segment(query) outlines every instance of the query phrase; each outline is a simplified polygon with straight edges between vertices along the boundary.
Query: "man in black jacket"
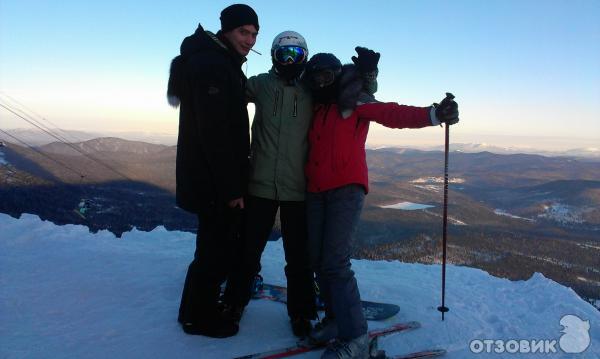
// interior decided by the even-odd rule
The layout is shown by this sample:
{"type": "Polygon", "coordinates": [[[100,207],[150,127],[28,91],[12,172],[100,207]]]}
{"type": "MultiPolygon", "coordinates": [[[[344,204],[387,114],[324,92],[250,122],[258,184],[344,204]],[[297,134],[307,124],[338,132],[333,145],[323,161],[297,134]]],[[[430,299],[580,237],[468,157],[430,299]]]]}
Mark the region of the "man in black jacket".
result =
{"type": "Polygon", "coordinates": [[[181,54],[172,60],[167,96],[171,105],[180,106],[179,127],[176,167],[176,193],[177,205],[183,209],[197,214],[199,222],[194,259],[189,266],[182,295],[178,319],[186,333],[204,335],[212,337],[227,337],[237,334],[238,324],[218,309],[218,300],[221,284],[225,281],[234,256],[234,243],[240,234],[241,211],[244,207],[243,198],[246,192],[249,148],[249,124],[244,91],[246,78],[241,69],[245,57],[255,44],[259,26],[256,13],[248,5],[234,4],[221,11],[221,30],[216,34],[206,31],[199,25],[194,34],[185,38],[181,46],[181,54]]]}

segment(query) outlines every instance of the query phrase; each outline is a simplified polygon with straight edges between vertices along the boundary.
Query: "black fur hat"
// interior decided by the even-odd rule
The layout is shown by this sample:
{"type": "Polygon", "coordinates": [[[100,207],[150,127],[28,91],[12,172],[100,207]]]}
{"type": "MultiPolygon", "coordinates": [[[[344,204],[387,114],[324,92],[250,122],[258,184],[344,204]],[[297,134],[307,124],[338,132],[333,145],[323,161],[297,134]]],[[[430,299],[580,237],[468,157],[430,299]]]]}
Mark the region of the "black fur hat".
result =
{"type": "Polygon", "coordinates": [[[221,22],[221,29],[223,32],[227,32],[241,26],[248,25],[254,25],[257,31],[259,30],[259,26],[258,19],[256,12],[249,6],[244,4],[235,4],[229,6],[223,10],[222,10],[220,18],[221,22]]]}
{"type": "Polygon", "coordinates": [[[342,65],[339,59],[334,55],[330,53],[318,53],[313,55],[307,64],[307,68],[306,69],[307,73],[312,73],[327,69],[337,70],[342,68],[342,65]]]}

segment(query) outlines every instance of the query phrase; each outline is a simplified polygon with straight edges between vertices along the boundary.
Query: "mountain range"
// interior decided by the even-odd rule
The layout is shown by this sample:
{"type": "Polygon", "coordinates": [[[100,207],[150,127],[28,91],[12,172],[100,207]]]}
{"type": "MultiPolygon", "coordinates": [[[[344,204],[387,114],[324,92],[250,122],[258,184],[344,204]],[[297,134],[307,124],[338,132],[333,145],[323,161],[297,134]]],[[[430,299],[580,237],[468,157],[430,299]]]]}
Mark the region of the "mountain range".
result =
{"type": "MultiPolygon", "coordinates": [[[[466,142],[467,138],[463,138],[462,141],[453,141],[450,145],[451,151],[472,153],[481,152],[490,152],[498,154],[536,154],[546,156],[572,157],[581,160],[600,160],[600,146],[591,140],[587,139],[579,146],[566,149],[565,144],[561,144],[562,150],[547,150],[551,143],[564,141],[560,138],[555,141],[549,139],[545,139],[545,145],[538,148],[534,145],[523,146],[507,145],[502,145],[483,142],[476,143],[466,142]]],[[[134,131],[124,132],[97,132],[51,129],[55,133],[72,142],[82,142],[99,138],[114,137],[136,142],[142,142],[172,146],[177,144],[177,134],[134,131]]],[[[40,130],[27,128],[5,130],[10,134],[33,146],[41,146],[55,142],[57,139],[40,130]]],[[[444,151],[443,145],[420,145],[414,144],[403,147],[426,151],[444,151]]],[[[507,141],[506,136],[483,136],[482,141],[490,140],[495,143],[502,143],[507,141]]],[[[398,148],[398,146],[367,145],[369,149],[373,149],[398,148]]],[[[527,143],[534,142],[536,138],[521,138],[521,142],[527,143]]]]}
{"type": "MultiPolygon", "coordinates": [[[[454,151],[450,155],[448,254],[450,263],[481,268],[495,275],[512,279],[526,279],[537,271],[572,288],[584,298],[600,298],[600,180],[600,162],[568,157],[553,157],[525,154],[466,153],[454,151]]],[[[92,231],[107,229],[119,235],[135,227],[146,231],[163,224],[167,229],[195,231],[196,217],[179,209],[174,204],[175,147],[113,138],[98,138],[76,143],[52,143],[33,148],[8,143],[0,149],[0,211],[14,216],[29,212],[59,224],[74,223],[87,225],[92,231]]],[[[370,173],[370,192],[367,196],[356,238],[354,254],[357,258],[395,259],[409,262],[438,263],[441,259],[441,231],[443,180],[443,152],[409,149],[384,148],[366,151],[370,173]]]]}
{"type": "MultiPolygon", "coordinates": [[[[453,143],[449,146],[452,151],[472,153],[483,152],[490,152],[498,154],[536,154],[546,156],[572,157],[581,159],[600,160],[600,147],[580,147],[563,150],[550,150],[540,149],[533,147],[501,146],[484,143],[453,143]]],[[[414,146],[413,149],[418,149],[432,151],[444,151],[444,145],[439,145],[437,146],[414,146]]]]}

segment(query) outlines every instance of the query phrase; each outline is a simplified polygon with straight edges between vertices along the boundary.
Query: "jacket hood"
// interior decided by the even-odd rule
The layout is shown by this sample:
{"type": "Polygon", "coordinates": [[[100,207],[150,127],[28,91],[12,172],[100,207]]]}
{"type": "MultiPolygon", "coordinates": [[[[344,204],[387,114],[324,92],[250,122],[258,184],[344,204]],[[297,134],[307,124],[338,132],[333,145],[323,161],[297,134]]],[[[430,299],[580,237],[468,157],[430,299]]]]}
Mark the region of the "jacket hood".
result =
{"type": "Polygon", "coordinates": [[[198,25],[198,27],[194,33],[183,40],[180,49],[180,56],[188,57],[196,53],[204,51],[211,48],[216,49],[228,51],[227,46],[217,38],[217,36],[210,32],[203,29],[201,25],[198,25]]]}
{"type": "Polygon", "coordinates": [[[199,24],[195,32],[183,40],[180,49],[180,55],[175,57],[172,61],[170,67],[170,74],[167,93],[167,98],[170,105],[174,107],[179,106],[181,95],[181,90],[185,63],[189,57],[195,54],[207,51],[218,51],[226,54],[241,64],[245,61],[245,57],[239,55],[229,48],[225,39],[221,39],[218,32],[216,35],[211,32],[207,31],[199,24]]]}

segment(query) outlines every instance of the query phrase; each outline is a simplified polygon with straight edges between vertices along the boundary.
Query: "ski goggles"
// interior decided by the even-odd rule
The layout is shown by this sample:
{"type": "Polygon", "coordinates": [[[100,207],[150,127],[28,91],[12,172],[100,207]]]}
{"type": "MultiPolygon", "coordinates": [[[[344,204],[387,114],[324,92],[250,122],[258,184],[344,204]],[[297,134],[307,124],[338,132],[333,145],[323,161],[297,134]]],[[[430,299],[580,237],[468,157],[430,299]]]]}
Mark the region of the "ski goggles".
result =
{"type": "Polygon", "coordinates": [[[304,62],[307,57],[307,50],[301,47],[295,46],[281,46],[274,52],[273,57],[278,63],[285,64],[293,64],[300,63],[304,62]]]}
{"type": "Polygon", "coordinates": [[[326,87],[331,85],[335,82],[336,76],[341,73],[341,69],[326,69],[315,72],[310,74],[309,77],[313,87],[320,88],[326,87]]]}

